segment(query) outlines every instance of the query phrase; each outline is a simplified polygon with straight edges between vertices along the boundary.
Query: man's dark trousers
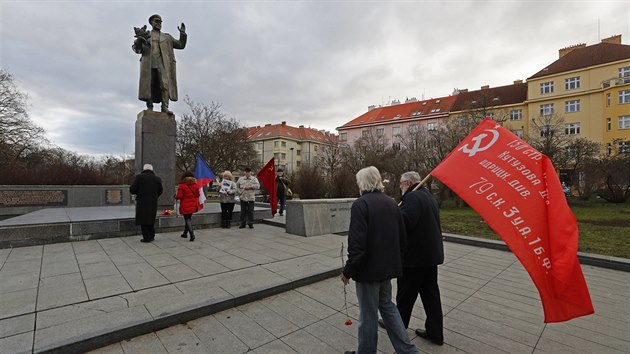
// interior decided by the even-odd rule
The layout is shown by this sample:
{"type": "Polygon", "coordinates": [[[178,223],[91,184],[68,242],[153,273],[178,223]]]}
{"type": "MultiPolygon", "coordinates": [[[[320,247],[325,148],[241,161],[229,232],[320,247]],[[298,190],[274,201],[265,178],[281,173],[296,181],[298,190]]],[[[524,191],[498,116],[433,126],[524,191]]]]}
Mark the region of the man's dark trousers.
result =
{"type": "Polygon", "coordinates": [[[254,201],[241,201],[240,204],[241,207],[240,226],[244,226],[247,224],[251,226],[253,223],[254,201]]]}
{"type": "Polygon", "coordinates": [[[403,277],[398,278],[397,283],[397,288],[396,303],[405,327],[408,328],[414,305],[419,293],[426,315],[425,328],[429,337],[439,342],[443,340],[443,316],[437,277],[437,265],[433,266],[408,268],[403,268],[403,277]]]}
{"type": "Polygon", "coordinates": [[[155,226],[153,225],[141,225],[141,229],[144,241],[145,240],[150,241],[155,239],[155,226]]]}

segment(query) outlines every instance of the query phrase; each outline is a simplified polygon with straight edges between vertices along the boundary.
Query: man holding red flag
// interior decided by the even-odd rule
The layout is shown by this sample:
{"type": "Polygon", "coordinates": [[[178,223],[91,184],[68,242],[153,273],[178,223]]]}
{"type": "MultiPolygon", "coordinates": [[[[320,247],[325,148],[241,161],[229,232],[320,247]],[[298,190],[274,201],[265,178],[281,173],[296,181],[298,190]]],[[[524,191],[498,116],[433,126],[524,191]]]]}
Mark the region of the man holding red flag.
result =
{"type": "Polygon", "coordinates": [[[276,175],[274,162],[274,158],[271,158],[267,164],[260,170],[257,176],[263,186],[269,194],[272,216],[276,214],[277,210],[277,200],[276,175]]]}
{"type": "Polygon", "coordinates": [[[568,206],[558,177],[550,159],[493,120],[486,118],[430,173],[446,184],[471,206],[505,242],[528,272],[540,294],[546,322],[560,322],[594,313],[588,289],[577,258],[578,234],[576,219],[568,206]]]}

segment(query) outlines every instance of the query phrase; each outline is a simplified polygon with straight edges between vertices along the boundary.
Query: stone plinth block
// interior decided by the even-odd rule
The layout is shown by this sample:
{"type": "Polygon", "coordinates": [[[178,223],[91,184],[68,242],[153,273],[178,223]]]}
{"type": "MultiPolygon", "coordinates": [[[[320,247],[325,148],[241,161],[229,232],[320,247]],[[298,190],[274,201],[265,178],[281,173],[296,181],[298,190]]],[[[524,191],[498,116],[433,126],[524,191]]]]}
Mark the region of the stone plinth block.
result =
{"type": "Polygon", "coordinates": [[[155,174],[161,178],[164,188],[164,192],[157,202],[161,209],[166,208],[172,209],[175,202],[173,197],[176,192],[176,178],[175,155],[176,133],[176,123],[175,116],[166,113],[144,110],[138,114],[136,122],[136,132],[135,167],[136,173],[140,173],[144,164],[149,164],[153,165],[155,174]]]}
{"type": "Polygon", "coordinates": [[[302,200],[292,200],[287,202],[286,232],[292,234],[304,236],[314,236],[332,233],[343,233],[348,231],[349,227],[351,206],[355,199],[353,198],[345,198],[341,199],[324,199],[302,200]]]}

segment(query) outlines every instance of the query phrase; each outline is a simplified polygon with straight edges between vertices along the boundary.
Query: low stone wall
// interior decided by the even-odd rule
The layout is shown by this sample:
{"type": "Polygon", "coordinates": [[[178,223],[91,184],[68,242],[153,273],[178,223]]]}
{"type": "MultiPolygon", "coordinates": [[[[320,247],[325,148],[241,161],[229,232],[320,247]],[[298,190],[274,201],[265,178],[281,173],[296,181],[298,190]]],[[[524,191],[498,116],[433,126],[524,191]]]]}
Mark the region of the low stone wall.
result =
{"type": "Polygon", "coordinates": [[[332,233],[340,233],[348,231],[350,222],[350,213],[352,204],[356,198],[344,198],[340,199],[323,199],[301,200],[288,200],[286,206],[287,210],[286,227],[286,232],[292,234],[304,236],[314,236],[332,233]]]}
{"type": "Polygon", "coordinates": [[[5,215],[20,215],[46,208],[63,207],[88,207],[99,206],[128,205],[133,204],[129,190],[129,185],[0,185],[0,216],[5,215]]]}

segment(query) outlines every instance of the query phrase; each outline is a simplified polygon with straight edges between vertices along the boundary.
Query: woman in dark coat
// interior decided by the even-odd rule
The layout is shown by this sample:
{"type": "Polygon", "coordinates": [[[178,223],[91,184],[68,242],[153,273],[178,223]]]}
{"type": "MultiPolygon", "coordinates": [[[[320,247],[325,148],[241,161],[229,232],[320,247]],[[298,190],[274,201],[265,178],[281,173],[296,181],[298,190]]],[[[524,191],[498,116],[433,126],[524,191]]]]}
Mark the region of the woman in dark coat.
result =
{"type": "Polygon", "coordinates": [[[140,225],[143,237],[142,242],[150,242],[154,240],[155,236],[155,231],[154,226],[156,218],[157,210],[158,197],[162,194],[163,190],[161,179],[153,173],[153,166],[150,164],[144,164],[142,172],[135,177],[134,181],[130,187],[130,193],[136,195],[136,213],[135,217],[136,225],[140,225]]]}
{"type": "Polygon", "coordinates": [[[199,210],[199,194],[200,196],[199,188],[192,172],[186,171],[182,176],[182,181],[178,186],[178,190],[175,199],[180,200],[179,213],[184,216],[185,224],[184,233],[180,236],[185,239],[190,232],[190,241],[194,241],[195,237],[192,224],[192,214],[199,210]]]}

